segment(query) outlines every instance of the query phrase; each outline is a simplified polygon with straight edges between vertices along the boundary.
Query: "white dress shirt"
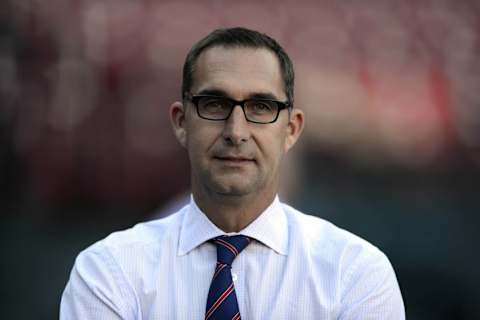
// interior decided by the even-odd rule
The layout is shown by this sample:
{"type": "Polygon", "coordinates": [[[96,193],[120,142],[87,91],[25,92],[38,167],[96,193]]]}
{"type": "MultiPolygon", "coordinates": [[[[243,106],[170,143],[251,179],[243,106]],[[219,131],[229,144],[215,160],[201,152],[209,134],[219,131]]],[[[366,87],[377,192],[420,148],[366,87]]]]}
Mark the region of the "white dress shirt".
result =
{"type": "MultiPolygon", "coordinates": [[[[364,240],[322,219],[304,214],[276,199],[254,222],[238,233],[255,239],[235,259],[232,266],[232,276],[242,319],[363,319],[405,319],[402,297],[394,272],[388,259],[381,251],[364,240]]],[[[204,320],[207,296],[216,262],[216,245],[206,241],[225,233],[214,225],[197,206],[192,198],[191,203],[169,217],[139,224],[130,229],[114,233],[79,253],[62,297],[60,312],[60,320],[75,319],[179,319],[204,320]]]]}

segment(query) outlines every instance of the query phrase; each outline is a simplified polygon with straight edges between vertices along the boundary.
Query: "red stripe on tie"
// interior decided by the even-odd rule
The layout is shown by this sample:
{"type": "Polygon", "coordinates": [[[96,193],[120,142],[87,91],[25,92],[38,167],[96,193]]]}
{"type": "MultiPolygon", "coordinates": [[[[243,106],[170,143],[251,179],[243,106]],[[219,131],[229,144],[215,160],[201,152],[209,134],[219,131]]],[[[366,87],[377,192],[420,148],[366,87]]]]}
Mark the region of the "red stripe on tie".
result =
{"type": "Polygon", "coordinates": [[[218,266],[216,272],[214,273],[212,281],[213,281],[220,272],[222,270],[227,266],[226,264],[222,264],[218,263],[218,266]]]}
{"type": "Polygon", "coordinates": [[[240,313],[238,312],[233,316],[232,320],[239,320],[240,318],[240,313]]]}
{"type": "Polygon", "coordinates": [[[237,250],[234,246],[227,242],[221,239],[216,239],[217,243],[221,244],[231,251],[234,255],[235,256],[239,255],[237,250]]]}
{"type": "Polygon", "coordinates": [[[224,292],[210,308],[207,313],[205,319],[206,320],[210,317],[213,313],[221,304],[233,291],[234,290],[233,283],[232,283],[224,292]]]}

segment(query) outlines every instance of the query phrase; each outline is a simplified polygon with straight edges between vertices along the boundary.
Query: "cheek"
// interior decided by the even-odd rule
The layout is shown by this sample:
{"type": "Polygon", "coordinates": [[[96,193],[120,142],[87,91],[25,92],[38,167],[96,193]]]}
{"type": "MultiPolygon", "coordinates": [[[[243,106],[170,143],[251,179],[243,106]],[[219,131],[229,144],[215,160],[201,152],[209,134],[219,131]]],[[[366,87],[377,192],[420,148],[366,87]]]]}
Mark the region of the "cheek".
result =
{"type": "Polygon", "coordinates": [[[214,129],[215,128],[203,127],[197,127],[193,126],[188,129],[187,142],[187,146],[188,152],[191,158],[198,160],[205,156],[209,151],[215,142],[218,135],[214,129]]]}
{"type": "Polygon", "coordinates": [[[268,159],[269,164],[271,170],[275,170],[278,167],[285,152],[285,135],[281,132],[277,132],[276,134],[272,134],[269,139],[265,139],[264,144],[266,156],[268,159]]]}

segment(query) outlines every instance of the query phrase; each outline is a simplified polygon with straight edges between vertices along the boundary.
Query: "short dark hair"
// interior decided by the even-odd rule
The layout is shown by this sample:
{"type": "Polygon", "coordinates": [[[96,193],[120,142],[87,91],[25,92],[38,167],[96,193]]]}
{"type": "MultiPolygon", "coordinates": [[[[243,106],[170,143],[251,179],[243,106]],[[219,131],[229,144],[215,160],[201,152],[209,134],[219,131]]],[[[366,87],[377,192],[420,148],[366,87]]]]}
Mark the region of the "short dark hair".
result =
{"type": "Polygon", "coordinates": [[[217,46],[222,46],[228,48],[264,48],[270,50],[277,56],[280,66],[288,102],[293,106],[294,92],[294,72],[293,65],[289,57],[282,47],[272,38],[265,34],[252,30],[240,27],[233,28],[216,29],[204,38],[197,42],[190,50],[186,58],[183,69],[182,94],[182,98],[185,99],[185,95],[189,92],[193,84],[193,79],[195,68],[195,64],[202,52],[209,48],[217,46]]]}

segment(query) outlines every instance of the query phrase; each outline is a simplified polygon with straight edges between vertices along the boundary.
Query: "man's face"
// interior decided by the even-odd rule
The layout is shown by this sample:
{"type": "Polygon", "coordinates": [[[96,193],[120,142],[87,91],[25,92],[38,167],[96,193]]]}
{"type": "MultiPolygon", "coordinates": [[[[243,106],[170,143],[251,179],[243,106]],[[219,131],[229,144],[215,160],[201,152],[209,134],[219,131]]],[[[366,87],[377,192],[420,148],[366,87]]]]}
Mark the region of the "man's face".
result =
{"type": "MultiPolygon", "coordinates": [[[[289,120],[288,110],[282,110],[276,122],[268,124],[248,123],[240,106],[235,106],[229,118],[224,121],[214,121],[203,119],[198,116],[194,105],[190,101],[185,104],[178,106],[181,114],[177,117],[181,134],[179,140],[187,148],[191,165],[192,191],[238,196],[253,195],[273,195],[277,192],[280,163],[284,154],[294,143],[298,135],[289,120]],[[292,138],[292,133],[297,135],[292,138]]],[[[196,63],[193,84],[190,94],[195,95],[207,94],[226,96],[239,101],[259,96],[268,97],[275,100],[287,101],[278,60],[273,53],[265,49],[212,47],[201,53],[196,63]]]]}

